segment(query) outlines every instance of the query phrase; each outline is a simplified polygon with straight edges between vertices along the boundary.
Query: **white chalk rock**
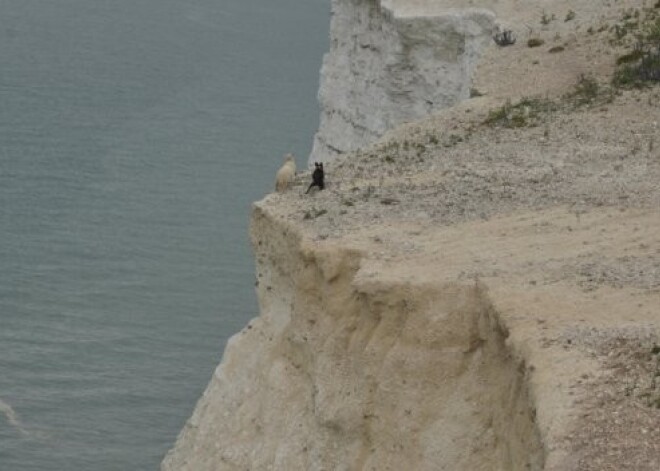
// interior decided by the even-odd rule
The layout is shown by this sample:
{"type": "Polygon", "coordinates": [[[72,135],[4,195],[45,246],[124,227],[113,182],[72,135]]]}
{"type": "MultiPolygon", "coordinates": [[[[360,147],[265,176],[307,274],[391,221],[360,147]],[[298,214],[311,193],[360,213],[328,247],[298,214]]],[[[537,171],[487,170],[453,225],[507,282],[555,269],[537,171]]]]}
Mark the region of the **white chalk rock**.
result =
{"type": "Polygon", "coordinates": [[[325,55],[321,72],[319,96],[321,110],[320,125],[309,161],[328,161],[342,153],[354,150],[374,141],[387,131],[405,122],[412,121],[451,106],[469,97],[471,78],[482,51],[491,39],[496,16],[487,9],[451,9],[451,2],[440,0],[381,0],[375,1],[333,0],[330,39],[330,51],[325,55]]]}

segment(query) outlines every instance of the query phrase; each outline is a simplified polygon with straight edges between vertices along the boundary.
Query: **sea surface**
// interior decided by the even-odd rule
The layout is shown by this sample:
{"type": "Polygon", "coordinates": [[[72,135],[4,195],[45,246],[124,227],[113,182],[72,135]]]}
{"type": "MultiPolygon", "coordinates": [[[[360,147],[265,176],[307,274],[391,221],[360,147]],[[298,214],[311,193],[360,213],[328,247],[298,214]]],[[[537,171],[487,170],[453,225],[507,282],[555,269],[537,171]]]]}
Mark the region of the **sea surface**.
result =
{"type": "Polygon", "coordinates": [[[271,190],[284,153],[295,152],[299,167],[304,167],[318,121],[316,96],[322,55],[328,46],[329,0],[0,0],[0,471],[120,471],[155,470],[194,407],[220,358],[227,338],[257,314],[253,265],[247,236],[250,204],[271,190]]]}

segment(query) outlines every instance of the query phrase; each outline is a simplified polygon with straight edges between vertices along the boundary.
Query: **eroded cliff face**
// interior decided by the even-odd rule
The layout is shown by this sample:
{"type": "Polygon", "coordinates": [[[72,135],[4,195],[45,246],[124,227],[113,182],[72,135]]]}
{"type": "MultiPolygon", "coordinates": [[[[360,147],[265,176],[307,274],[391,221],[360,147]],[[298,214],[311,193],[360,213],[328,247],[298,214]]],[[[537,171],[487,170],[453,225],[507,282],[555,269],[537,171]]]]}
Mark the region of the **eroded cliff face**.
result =
{"type": "Polygon", "coordinates": [[[333,0],[330,36],[330,50],[325,56],[321,72],[319,98],[321,109],[320,127],[315,137],[310,161],[325,161],[373,142],[387,131],[404,122],[412,121],[453,105],[469,97],[471,78],[482,50],[491,39],[495,18],[492,12],[482,9],[455,9],[450,1],[407,2],[380,0],[333,0]]]}
{"type": "Polygon", "coordinates": [[[544,454],[535,421],[535,410],[527,384],[525,363],[506,346],[507,333],[483,286],[476,282],[435,284],[395,281],[395,273],[379,270],[380,275],[374,277],[360,249],[314,241],[294,226],[257,204],[253,213],[252,240],[257,261],[258,291],[261,314],[229,342],[222,362],[162,469],[167,470],[403,470],[486,470],[543,469],[544,454]]]}
{"type": "MultiPolygon", "coordinates": [[[[524,40],[504,49],[491,45],[480,64],[475,84],[486,96],[464,101],[431,117],[392,130],[374,145],[343,156],[327,167],[325,191],[306,194],[310,173],[298,175],[289,191],[268,196],[254,206],[251,233],[257,267],[260,315],[231,340],[208,388],[163,464],[163,470],[304,470],[599,471],[606,468],[657,471],[660,461],[660,331],[660,161],[657,144],[660,94],[656,88],[613,91],[605,86],[584,97],[584,71],[589,70],[600,84],[610,83],[613,66],[610,51],[630,52],[611,39],[630,12],[584,0],[538,0],[522,11],[516,2],[494,2],[511,24],[537,24],[539,10],[560,19],[570,11],[574,20],[552,21],[534,33],[549,44],[562,42],[562,53],[527,47],[524,40]]],[[[400,18],[415,17],[433,5],[435,17],[460,0],[386,0],[354,3],[361,22],[375,25],[385,9],[397,6],[400,18]]],[[[375,61],[375,50],[355,47],[375,61]]],[[[364,110],[356,96],[349,97],[356,107],[364,110]]],[[[623,2],[643,8],[643,0],[623,2]]],[[[474,0],[471,5],[484,6],[489,0],[474,0]]]]}

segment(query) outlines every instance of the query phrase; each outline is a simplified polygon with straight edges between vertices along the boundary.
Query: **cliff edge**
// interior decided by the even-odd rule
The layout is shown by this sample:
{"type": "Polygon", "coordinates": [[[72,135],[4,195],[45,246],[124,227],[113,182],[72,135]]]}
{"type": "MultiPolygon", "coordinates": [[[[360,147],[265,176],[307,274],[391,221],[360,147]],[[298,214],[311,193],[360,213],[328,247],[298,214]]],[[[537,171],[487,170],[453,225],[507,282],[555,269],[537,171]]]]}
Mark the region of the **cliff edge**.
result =
{"type": "MultiPolygon", "coordinates": [[[[255,255],[260,315],[229,341],[223,360],[163,465],[162,470],[513,470],[579,471],[617,470],[656,471],[660,466],[660,155],[659,149],[660,89],[644,61],[654,53],[639,43],[653,42],[653,27],[660,27],[660,4],[633,0],[608,6],[588,1],[536,1],[523,11],[516,2],[499,2],[492,8],[501,29],[512,29],[518,40],[511,46],[487,45],[473,75],[472,97],[442,111],[386,131],[376,143],[342,155],[326,166],[326,190],[305,195],[310,174],[299,175],[291,192],[269,195],[254,205],[250,235],[255,255]]],[[[391,1],[412,9],[452,2],[391,1]]]]}

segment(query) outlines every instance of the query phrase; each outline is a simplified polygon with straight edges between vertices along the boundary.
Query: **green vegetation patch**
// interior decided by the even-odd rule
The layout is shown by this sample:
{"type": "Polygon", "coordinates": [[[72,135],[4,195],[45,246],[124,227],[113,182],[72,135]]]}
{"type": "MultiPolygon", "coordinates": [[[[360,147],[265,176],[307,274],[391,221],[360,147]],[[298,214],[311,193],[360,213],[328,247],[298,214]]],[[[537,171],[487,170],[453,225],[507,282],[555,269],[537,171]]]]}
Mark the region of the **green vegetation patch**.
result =
{"type": "Polygon", "coordinates": [[[555,14],[549,15],[544,11],[542,13],[541,21],[540,21],[542,25],[547,25],[552,21],[556,20],[556,18],[555,14]]]}
{"type": "Polygon", "coordinates": [[[624,16],[623,25],[615,25],[615,38],[621,39],[623,29],[629,30],[633,25],[628,18],[635,17],[635,39],[622,43],[631,50],[616,59],[617,67],[612,82],[615,87],[637,88],[660,83],[660,15],[655,9],[645,9],[641,15],[637,9],[633,14],[629,12],[624,16]]]}
{"type": "Polygon", "coordinates": [[[545,42],[543,39],[539,38],[530,38],[527,43],[528,47],[532,48],[537,47],[538,47],[544,44],[545,42]]]}
{"type": "Polygon", "coordinates": [[[606,86],[601,86],[595,78],[587,75],[581,75],[573,90],[564,96],[566,100],[575,107],[580,107],[586,105],[597,104],[601,104],[613,101],[613,92],[611,88],[606,86]]]}
{"type": "Polygon", "coordinates": [[[518,128],[525,127],[529,127],[538,125],[544,115],[557,109],[556,104],[550,100],[538,98],[524,98],[515,104],[508,101],[501,107],[490,111],[488,116],[483,124],[493,127],[518,128]]]}
{"type": "Polygon", "coordinates": [[[636,63],[644,57],[644,52],[640,49],[636,48],[631,52],[623,55],[619,57],[616,61],[617,65],[636,63]]]}

